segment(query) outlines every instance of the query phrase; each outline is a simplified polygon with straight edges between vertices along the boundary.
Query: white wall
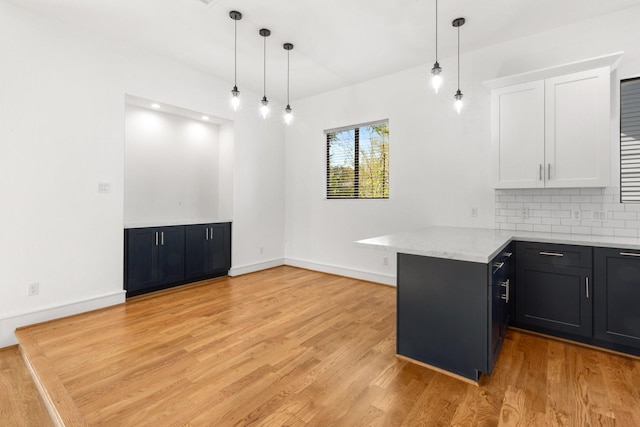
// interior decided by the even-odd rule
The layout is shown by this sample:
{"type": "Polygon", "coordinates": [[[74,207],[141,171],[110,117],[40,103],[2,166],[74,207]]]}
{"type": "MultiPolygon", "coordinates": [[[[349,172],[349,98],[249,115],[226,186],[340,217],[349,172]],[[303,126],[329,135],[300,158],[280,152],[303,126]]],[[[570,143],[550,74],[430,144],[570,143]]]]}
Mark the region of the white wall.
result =
{"type": "MultiPolygon", "coordinates": [[[[459,117],[453,110],[453,95],[456,90],[456,57],[441,59],[446,83],[437,96],[428,87],[430,64],[295,102],[297,122],[286,133],[286,239],[285,252],[287,263],[393,283],[395,274],[394,254],[353,246],[353,240],[434,225],[493,227],[495,208],[491,177],[490,138],[490,97],[482,81],[625,50],[618,74],[622,78],[640,74],[640,30],[637,25],[640,11],[638,7],[629,10],[494,46],[463,55],[461,59],[461,89],[465,97],[465,109],[459,117]],[[390,200],[328,200],[324,198],[326,145],[323,130],[385,118],[389,118],[390,136],[390,200]],[[479,217],[471,217],[471,207],[478,207],[479,217]],[[390,257],[389,266],[384,266],[383,257],[390,257]]],[[[463,29],[466,37],[472,37],[472,18],[463,29]]],[[[616,155],[616,130],[612,128],[612,152],[616,155]]]]}
{"type": "Polygon", "coordinates": [[[219,183],[218,179],[219,125],[212,124],[158,111],[127,105],[125,111],[125,152],[124,223],[128,224],[170,221],[175,222],[187,220],[203,221],[218,218],[219,183]]]}
{"type": "MultiPolygon", "coordinates": [[[[13,343],[13,327],[58,315],[62,306],[66,314],[84,309],[84,302],[104,299],[104,305],[123,300],[123,210],[125,93],[233,120],[233,206],[224,208],[233,214],[232,265],[245,267],[283,258],[284,208],[284,131],[277,117],[265,124],[258,116],[257,109],[247,107],[234,115],[229,109],[228,94],[232,84],[127,46],[122,46],[0,1],[0,49],[2,53],[0,111],[0,201],[0,347],[13,343]],[[40,295],[27,297],[27,285],[33,282],[40,282],[40,295]],[[111,194],[97,193],[97,182],[111,182],[111,194]]],[[[244,90],[245,99],[260,100],[260,95],[244,90]]]]}

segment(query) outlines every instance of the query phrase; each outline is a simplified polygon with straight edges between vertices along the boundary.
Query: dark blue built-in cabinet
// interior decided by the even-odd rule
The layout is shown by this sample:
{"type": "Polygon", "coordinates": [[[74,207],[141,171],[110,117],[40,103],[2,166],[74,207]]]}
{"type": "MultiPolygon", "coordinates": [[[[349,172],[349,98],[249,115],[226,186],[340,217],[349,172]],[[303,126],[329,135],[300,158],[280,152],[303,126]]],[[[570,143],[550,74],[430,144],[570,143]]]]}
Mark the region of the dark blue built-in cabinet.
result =
{"type": "Polygon", "coordinates": [[[231,223],[226,223],[203,224],[125,229],[125,250],[124,287],[128,297],[200,280],[228,274],[231,263],[231,223]]]}

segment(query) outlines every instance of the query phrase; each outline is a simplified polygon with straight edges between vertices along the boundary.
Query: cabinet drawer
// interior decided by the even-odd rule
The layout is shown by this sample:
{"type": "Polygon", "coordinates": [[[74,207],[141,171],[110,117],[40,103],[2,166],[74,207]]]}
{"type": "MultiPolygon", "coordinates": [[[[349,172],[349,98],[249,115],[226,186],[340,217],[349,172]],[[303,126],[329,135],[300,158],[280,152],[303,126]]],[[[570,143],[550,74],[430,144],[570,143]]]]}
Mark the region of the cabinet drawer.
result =
{"type": "Polygon", "coordinates": [[[543,243],[517,242],[517,254],[519,262],[563,266],[571,267],[588,268],[592,267],[592,247],[569,245],[563,245],[543,243]]]}

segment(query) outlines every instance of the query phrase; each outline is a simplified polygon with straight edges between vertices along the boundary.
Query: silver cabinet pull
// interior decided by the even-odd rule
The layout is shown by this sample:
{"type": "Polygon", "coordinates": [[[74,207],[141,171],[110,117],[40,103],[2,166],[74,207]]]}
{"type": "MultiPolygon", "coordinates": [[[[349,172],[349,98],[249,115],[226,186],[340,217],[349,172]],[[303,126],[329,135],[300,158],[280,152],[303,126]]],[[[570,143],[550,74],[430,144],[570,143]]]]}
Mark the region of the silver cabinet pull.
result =
{"type": "Polygon", "coordinates": [[[539,180],[542,181],[543,179],[543,165],[541,164],[539,164],[539,180]]]}
{"type": "Polygon", "coordinates": [[[155,235],[155,245],[158,246],[158,233],[156,230],[155,235]]]}
{"type": "Polygon", "coordinates": [[[164,245],[164,233],[162,230],[161,235],[161,245],[164,245]]]}
{"type": "Polygon", "coordinates": [[[551,166],[549,162],[548,167],[547,176],[547,180],[551,180],[551,166]]]}
{"type": "Polygon", "coordinates": [[[621,257],[622,256],[625,256],[640,257],[640,254],[638,253],[624,252],[620,252],[621,257]]]}
{"type": "Polygon", "coordinates": [[[510,252],[506,252],[502,254],[504,255],[503,256],[510,258],[512,255],[512,253],[510,252]]]}
{"type": "Polygon", "coordinates": [[[212,226],[210,229],[210,239],[213,239],[214,234],[214,230],[212,226]]]}
{"type": "Polygon", "coordinates": [[[548,256],[563,257],[564,255],[563,253],[549,252],[544,251],[540,251],[539,254],[542,255],[548,256]]]}
{"type": "Polygon", "coordinates": [[[493,273],[495,273],[503,267],[505,263],[503,262],[496,262],[492,264],[495,269],[494,268],[493,273]]]}
{"type": "Polygon", "coordinates": [[[501,283],[501,286],[505,288],[505,294],[501,296],[501,299],[505,300],[508,304],[509,300],[510,296],[509,297],[510,291],[510,282],[508,278],[506,281],[501,283]]]}
{"type": "Polygon", "coordinates": [[[586,298],[589,299],[589,279],[590,278],[586,277],[585,282],[586,298]]]}
{"type": "Polygon", "coordinates": [[[209,228],[206,228],[206,240],[209,240],[209,228]]]}

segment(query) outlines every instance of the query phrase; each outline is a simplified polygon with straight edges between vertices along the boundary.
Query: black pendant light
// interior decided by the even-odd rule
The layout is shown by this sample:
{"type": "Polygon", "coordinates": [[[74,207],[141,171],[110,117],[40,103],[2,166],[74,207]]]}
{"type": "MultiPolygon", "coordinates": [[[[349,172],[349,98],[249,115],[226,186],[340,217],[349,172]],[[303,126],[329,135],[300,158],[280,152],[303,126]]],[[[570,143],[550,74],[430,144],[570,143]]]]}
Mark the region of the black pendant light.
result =
{"type": "Polygon", "coordinates": [[[264,120],[268,117],[269,113],[269,102],[266,96],[266,38],[271,34],[270,30],[264,28],[259,30],[259,34],[264,38],[264,59],[263,74],[264,78],[263,85],[263,97],[261,101],[260,112],[264,120]]]}
{"type": "Polygon", "coordinates": [[[287,103],[286,107],[284,111],[284,121],[287,126],[292,123],[293,117],[292,108],[290,107],[289,92],[289,88],[290,80],[289,75],[290,67],[289,56],[290,52],[294,47],[294,45],[290,43],[286,43],[282,46],[287,52],[287,103]]]}
{"type": "Polygon", "coordinates": [[[458,114],[461,112],[463,105],[463,95],[460,89],[460,27],[465,24],[465,18],[458,18],[452,21],[452,25],[458,29],[458,87],[457,91],[454,96],[455,100],[454,105],[458,114]]]}
{"type": "Polygon", "coordinates": [[[242,19],[242,14],[239,12],[234,10],[229,12],[230,18],[234,20],[234,86],[231,92],[232,96],[231,100],[231,104],[234,111],[238,110],[240,104],[239,91],[237,87],[237,21],[242,19]]]}
{"type": "Polygon", "coordinates": [[[434,90],[437,95],[439,89],[442,84],[442,78],[441,74],[442,70],[438,61],[438,2],[439,1],[435,0],[436,7],[435,12],[436,19],[435,20],[435,50],[436,56],[434,65],[431,70],[432,78],[431,82],[434,90]]]}

